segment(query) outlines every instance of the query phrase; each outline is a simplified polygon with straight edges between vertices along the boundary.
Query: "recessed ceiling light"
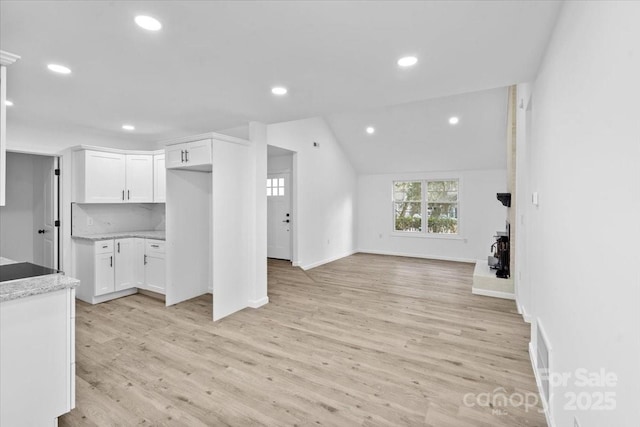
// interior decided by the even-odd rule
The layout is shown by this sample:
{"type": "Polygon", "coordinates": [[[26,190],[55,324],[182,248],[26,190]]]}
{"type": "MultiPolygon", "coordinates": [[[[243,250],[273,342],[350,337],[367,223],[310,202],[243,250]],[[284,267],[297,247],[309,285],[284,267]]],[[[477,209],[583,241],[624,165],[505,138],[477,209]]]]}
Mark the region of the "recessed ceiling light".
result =
{"type": "Polygon", "coordinates": [[[369,134],[374,134],[375,132],[375,128],[370,126],[366,128],[366,132],[369,134]]]}
{"type": "Polygon", "coordinates": [[[137,25],[144,29],[151,31],[157,31],[162,28],[162,24],[158,20],[154,18],[149,16],[140,15],[135,17],[135,21],[137,25]]]}
{"type": "Polygon", "coordinates": [[[122,124],[122,129],[129,131],[131,131],[135,130],[135,127],[133,125],[125,124],[123,126],[122,124]]]}
{"type": "Polygon", "coordinates": [[[271,90],[271,92],[275,95],[284,95],[289,91],[284,87],[273,87],[271,90]]]}
{"type": "Polygon", "coordinates": [[[454,116],[449,118],[449,124],[454,125],[458,124],[459,122],[459,118],[454,116]]]}
{"type": "Polygon", "coordinates": [[[61,65],[55,64],[49,64],[48,63],[47,68],[51,71],[62,74],[70,74],[71,70],[67,67],[61,65]]]}
{"type": "Polygon", "coordinates": [[[5,100],[5,105],[8,106],[12,106],[14,105],[12,101],[8,100],[5,100]]]}
{"type": "Polygon", "coordinates": [[[401,58],[397,61],[398,65],[402,67],[409,67],[415,65],[418,61],[417,57],[413,56],[409,56],[401,58]]]}

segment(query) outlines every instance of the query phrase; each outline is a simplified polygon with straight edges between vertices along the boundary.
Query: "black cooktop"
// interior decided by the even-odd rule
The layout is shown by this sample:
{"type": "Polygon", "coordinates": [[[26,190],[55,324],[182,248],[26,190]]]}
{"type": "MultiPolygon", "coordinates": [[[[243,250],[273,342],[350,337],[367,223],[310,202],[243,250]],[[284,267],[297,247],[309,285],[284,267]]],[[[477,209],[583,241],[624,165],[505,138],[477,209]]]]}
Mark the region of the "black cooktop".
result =
{"type": "Polygon", "coordinates": [[[0,282],[4,282],[14,280],[38,276],[61,273],[60,271],[50,268],[26,262],[10,264],[0,266],[0,282]]]}

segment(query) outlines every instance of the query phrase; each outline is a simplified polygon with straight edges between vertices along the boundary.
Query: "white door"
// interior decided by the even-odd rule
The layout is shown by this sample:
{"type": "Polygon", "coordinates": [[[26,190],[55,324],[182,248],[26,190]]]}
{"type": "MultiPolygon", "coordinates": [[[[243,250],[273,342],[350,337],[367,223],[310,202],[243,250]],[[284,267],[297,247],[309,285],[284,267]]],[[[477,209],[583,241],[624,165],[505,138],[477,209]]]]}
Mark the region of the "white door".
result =
{"type": "Polygon", "coordinates": [[[145,288],[151,291],[163,294],[165,293],[165,259],[164,255],[157,253],[150,253],[145,255],[145,288]]]}
{"type": "Polygon", "coordinates": [[[165,153],[166,168],[168,169],[179,168],[184,166],[184,151],[186,144],[180,144],[176,145],[173,145],[166,148],[165,153]]]}
{"type": "Polygon", "coordinates": [[[43,265],[47,267],[59,269],[58,260],[58,234],[59,228],[54,225],[58,217],[58,176],[55,175],[55,171],[58,167],[59,162],[59,158],[55,157],[53,158],[46,158],[43,164],[46,165],[44,172],[44,199],[43,203],[44,211],[44,227],[38,231],[43,231],[43,265]]]}
{"type": "Polygon", "coordinates": [[[268,175],[267,183],[268,221],[267,229],[268,247],[267,257],[287,260],[291,260],[291,235],[292,219],[291,202],[290,173],[277,173],[268,175]]]}
{"type": "Polygon", "coordinates": [[[139,203],[153,202],[153,155],[126,155],[126,202],[139,203]]]}
{"type": "Polygon", "coordinates": [[[212,145],[211,140],[207,139],[188,143],[185,148],[185,160],[186,166],[210,165],[212,161],[212,145]]]}
{"type": "Polygon", "coordinates": [[[113,252],[99,253],[95,255],[95,295],[97,296],[109,293],[114,292],[114,261],[113,252]]]}
{"type": "Polygon", "coordinates": [[[125,180],[126,166],[125,155],[112,153],[93,151],[85,151],[85,196],[84,203],[119,203],[125,201],[126,184],[125,180]]]}
{"type": "Polygon", "coordinates": [[[115,270],[115,291],[117,291],[136,287],[136,267],[135,263],[142,261],[135,258],[134,238],[125,238],[115,240],[115,254],[114,258],[115,270]]]}

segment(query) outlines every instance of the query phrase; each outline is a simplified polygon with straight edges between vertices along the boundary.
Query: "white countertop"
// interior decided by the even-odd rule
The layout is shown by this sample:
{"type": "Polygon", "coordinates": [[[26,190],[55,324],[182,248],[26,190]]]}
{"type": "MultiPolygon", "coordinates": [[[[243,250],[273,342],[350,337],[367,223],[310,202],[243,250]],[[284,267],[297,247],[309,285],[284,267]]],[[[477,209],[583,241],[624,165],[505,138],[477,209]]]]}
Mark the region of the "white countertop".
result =
{"type": "MultiPolygon", "coordinates": [[[[75,288],[80,284],[79,280],[60,274],[52,274],[48,275],[38,276],[4,282],[0,282],[0,302],[8,301],[56,291],[68,288],[75,288]]],[[[17,263],[17,261],[2,257],[0,257],[0,266],[17,263]]]]}
{"type": "Polygon", "coordinates": [[[159,240],[165,240],[166,231],[162,230],[159,231],[153,230],[149,231],[127,231],[107,233],[97,234],[89,234],[73,235],[71,239],[75,239],[95,241],[124,238],[145,238],[159,240]]]}

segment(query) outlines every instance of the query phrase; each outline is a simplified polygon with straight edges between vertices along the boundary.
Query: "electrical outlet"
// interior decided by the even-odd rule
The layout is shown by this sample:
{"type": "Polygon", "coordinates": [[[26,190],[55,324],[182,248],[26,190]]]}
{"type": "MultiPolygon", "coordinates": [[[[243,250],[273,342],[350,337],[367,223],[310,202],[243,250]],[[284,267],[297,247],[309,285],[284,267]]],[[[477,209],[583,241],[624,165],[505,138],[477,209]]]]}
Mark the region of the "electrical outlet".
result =
{"type": "Polygon", "coordinates": [[[580,427],[580,424],[577,418],[577,417],[574,416],[574,427],[580,427]]]}
{"type": "Polygon", "coordinates": [[[87,217],[87,226],[93,226],[94,223],[93,218],[89,217],[87,217]]]}

